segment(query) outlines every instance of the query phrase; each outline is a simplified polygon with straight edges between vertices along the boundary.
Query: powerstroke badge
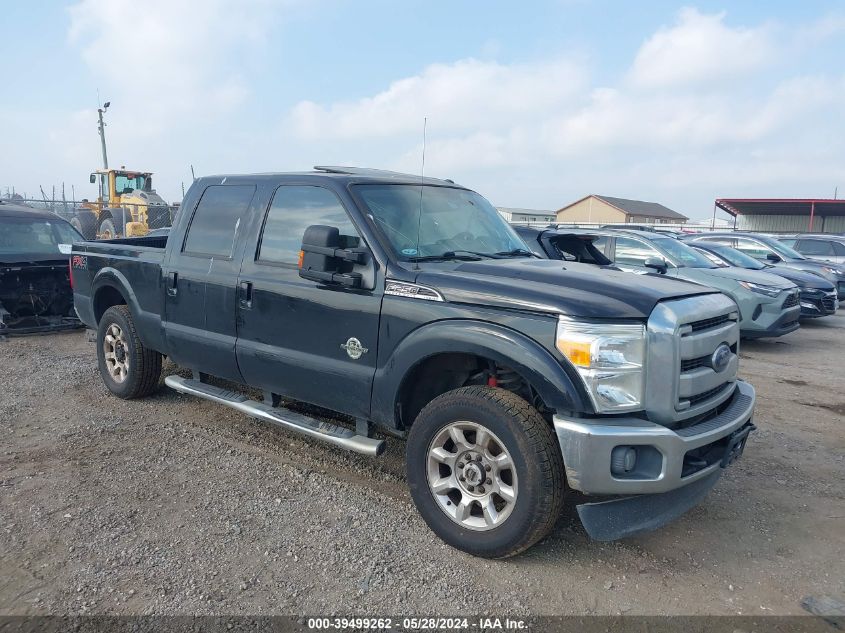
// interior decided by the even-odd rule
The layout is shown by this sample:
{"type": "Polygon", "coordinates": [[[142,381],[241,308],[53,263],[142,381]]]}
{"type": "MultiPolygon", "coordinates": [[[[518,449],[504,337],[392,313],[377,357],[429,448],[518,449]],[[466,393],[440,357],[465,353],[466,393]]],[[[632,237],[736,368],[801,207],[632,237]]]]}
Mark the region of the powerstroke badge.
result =
{"type": "Polygon", "coordinates": [[[362,346],[361,342],[356,338],[353,337],[348,339],[346,343],[340,345],[340,347],[345,350],[349,357],[354,360],[360,359],[362,355],[368,352],[368,348],[362,346]]]}

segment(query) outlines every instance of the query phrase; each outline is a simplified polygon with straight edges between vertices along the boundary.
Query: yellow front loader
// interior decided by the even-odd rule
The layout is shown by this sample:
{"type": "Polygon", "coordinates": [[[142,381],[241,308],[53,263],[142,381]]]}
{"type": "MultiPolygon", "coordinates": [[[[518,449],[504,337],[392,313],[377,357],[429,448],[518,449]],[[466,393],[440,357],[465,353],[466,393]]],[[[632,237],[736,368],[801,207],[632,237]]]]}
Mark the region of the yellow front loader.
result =
{"type": "Polygon", "coordinates": [[[122,169],[100,169],[90,175],[90,183],[98,184],[99,194],[95,202],[85,202],[70,223],[87,239],[111,239],[116,237],[145,236],[151,228],[157,228],[170,225],[170,211],[168,205],[152,188],[152,173],[122,169]]]}

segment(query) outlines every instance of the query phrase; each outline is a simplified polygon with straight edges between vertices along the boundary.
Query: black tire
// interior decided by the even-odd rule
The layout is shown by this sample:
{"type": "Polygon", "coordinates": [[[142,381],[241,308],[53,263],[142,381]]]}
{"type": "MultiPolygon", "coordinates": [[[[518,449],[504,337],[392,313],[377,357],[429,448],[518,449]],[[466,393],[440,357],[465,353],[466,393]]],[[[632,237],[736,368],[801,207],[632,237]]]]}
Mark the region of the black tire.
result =
{"type": "Polygon", "coordinates": [[[115,214],[109,213],[105,214],[101,217],[98,232],[105,239],[112,239],[124,236],[125,232],[125,227],[123,218],[120,214],[120,210],[115,210],[115,214]]]}
{"type": "Polygon", "coordinates": [[[99,370],[104,383],[113,394],[124,399],[143,398],[157,389],[161,374],[162,356],[159,352],[144,347],[139,338],[130,311],[126,305],[116,305],[106,310],[99,322],[97,336],[97,349],[99,370]],[[127,368],[125,376],[122,381],[114,377],[107,364],[106,353],[106,337],[113,325],[117,326],[122,333],[125,342],[120,344],[126,351],[125,362],[127,368]]]}
{"type": "Polygon", "coordinates": [[[97,217],[91,210],[83,209],[78,211],[76,215],[70,220],[71,225],[79,231],[86,240],[93,240],[96,238],[97,228],[97,217]]]}
{"type": "Polygon", "coordinates": [[[563,460],[556,437],[550,426],[537,411],[522,398],[506,390],[481,386],[469,386],[450,391],[432,400],[419,414],[410,430],[407,445],[407,477],[412,497],[418,510],[431,529],[443,540],[451,546],[474,555],[489,558],[505,558],[522,552],[547,535],[555,525],[562,509],[565,481],[563,460]],[[465,421],[483,426],[500,440],[511,457],[518,485],[514,506],[502,524],[482,531],[467,528],[445,513],[428,484],[428,454],[432,443],[447,426],[458,421],[465,421]]]}

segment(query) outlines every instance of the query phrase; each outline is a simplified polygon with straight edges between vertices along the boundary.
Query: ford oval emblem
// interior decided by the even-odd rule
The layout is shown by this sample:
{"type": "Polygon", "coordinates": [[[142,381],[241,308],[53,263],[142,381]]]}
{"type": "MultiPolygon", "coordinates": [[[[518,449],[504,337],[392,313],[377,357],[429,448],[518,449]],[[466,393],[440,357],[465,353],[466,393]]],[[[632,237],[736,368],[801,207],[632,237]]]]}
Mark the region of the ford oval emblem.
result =
{"type": "Polygon", "coordinates": [[[712,368],[718,373],[724,371],[728,366],[732,357],[732,353],[730,347],[726,344],[723,343],[716,348],[711,357],[710,363],[712,368]]]}

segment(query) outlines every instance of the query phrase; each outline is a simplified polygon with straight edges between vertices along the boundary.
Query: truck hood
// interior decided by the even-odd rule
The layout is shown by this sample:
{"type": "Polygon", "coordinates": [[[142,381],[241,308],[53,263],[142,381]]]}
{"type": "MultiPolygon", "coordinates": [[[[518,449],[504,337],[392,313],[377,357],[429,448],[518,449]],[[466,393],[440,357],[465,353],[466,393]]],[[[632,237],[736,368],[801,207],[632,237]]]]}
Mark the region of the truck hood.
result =
{"type": "Polygon", "coordinates": [[[635,275],[610,268],[570,262],[540,259],[503,259],[441,264],[427,264],[417,277],[417,283],[438,289],[448,301],[506,308],[556,313],[585,318],[620,318],[643,319],[648,317],[657,303],[662,300],[711,293],[712,289],[684,281],[651,274],[635,275]]]}
{"type": "Polygon", "coordinates": [[[708,269],[704,268],[689,268],[681,269],[686,273],[694,270],[696,274],[690,278],[701,283],[708,283],[708,279],[716,278],[719,279],[727,279],[737,281],[745,281],[785,289],[793,288],[795,284],[780,276],[766,272],[751,270],[732,266],[730,267],[708,269]]]}

